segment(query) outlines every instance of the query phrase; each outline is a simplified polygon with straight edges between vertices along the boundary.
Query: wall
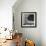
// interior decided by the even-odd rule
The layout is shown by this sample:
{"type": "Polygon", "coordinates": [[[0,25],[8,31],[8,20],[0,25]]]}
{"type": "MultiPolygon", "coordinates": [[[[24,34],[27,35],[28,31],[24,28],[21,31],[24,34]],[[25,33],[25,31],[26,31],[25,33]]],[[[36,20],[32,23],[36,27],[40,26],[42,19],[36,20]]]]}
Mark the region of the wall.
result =
{"type": "Polygon", "coordinates": [[[16,1],[17,0],[0,0],[0,27],[8,27],[6,28],[12,29],[12,7],[16,1]]]}
{"type": "Polygon", "coordinates": [[[41,46],[41,32],[40,34],[41,30],[41,0],[21,0],[23,1],[19,0],[21,1],[18,0],[19,4],[17,3],[15,3],[15,5],[13,7],[14,20],[16,20],[14,22],[15,26],[15,30],[18,30],[18,32],[22,32],[23,34],[24,39],[27,39],[25,38],[33,40],[35,42],[36,46],[41,46]],[[21,25],[21,12],[37,12],[37,27],[35,28],[22,28],[21,25]]]}
{"type": "Polygon", "coordinates": [[[41,37],[42,39],[41,38],[42,42],[42,46],[46,46],[46,0],[42,0],[41,3],[41,37]]]}

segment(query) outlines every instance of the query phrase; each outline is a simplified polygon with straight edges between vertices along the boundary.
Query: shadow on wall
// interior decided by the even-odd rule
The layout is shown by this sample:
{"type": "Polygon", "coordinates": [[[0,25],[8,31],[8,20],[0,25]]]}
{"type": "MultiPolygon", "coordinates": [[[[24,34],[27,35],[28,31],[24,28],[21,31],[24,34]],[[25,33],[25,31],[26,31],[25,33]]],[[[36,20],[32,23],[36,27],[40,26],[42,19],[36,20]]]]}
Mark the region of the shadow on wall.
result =
{"type": "MultiPolygon", "coordinates": [[[[20,7],[21,2],[22,4],[24,0],[17,0],[15,4],[13,5],[12,9],[14,10],[18,8],[19,5],[20,7]]],[[[14,11],[13,10],[13,12],[14,12],[14,11]]]]}

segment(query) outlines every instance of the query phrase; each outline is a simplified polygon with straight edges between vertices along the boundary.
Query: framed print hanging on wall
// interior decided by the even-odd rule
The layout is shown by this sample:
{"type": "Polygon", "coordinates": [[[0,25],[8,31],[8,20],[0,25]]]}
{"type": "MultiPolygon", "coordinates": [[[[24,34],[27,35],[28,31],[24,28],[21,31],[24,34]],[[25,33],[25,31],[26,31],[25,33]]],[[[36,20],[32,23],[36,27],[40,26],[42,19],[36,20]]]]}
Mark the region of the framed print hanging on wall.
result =
{"type": "Polygon", "coordinates": [[[21,27],[37,27],[37,13],[35,12],[21,12],[21,27]]]}

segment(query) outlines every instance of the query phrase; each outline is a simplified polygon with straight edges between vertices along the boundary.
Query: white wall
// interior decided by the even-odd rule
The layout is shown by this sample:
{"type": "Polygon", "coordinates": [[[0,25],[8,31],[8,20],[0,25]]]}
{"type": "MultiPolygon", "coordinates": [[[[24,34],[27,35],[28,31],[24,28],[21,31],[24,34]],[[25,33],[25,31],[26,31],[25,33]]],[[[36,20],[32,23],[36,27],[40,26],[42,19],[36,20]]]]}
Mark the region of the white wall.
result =
{"type": "Polygon", "coordinates": [[[42,0],[41,3],[41,37],[42,39],[41,38],[42,42],[42,46],[46,46],[46,0],[42,0]]]}
{"type": "Polygon", "coordinates": [[[12,7],[16,1],[17,0],[0,0],[0,27],[8,27],[6,28],[12,29],[12,7]]]}
{"type": "MultiPolygon", "coordinates": [[[[15,19],[14,25],[15,24],[15,30],[17,29],[18,30],[18,32],[22,32],[23,33],[23,36],[24,38],[27,38],[35,41],[36,46],[41,46],[41,33],[40,33],[41,32],[41,26],[40,25],[41,25],[41,0],[22,0],[22,2],[18,4],[16,3],[16,5],[14,5],[14,7],[13,7],[14,19],[15,19]],[[37,12],[37,27],[36,28],[21,28],[21,12],[37,12]],[[16,6],[16,5],[18,5],[16,6]]],[[[20,2],[21,0],[17,2],[20,2]]]]}

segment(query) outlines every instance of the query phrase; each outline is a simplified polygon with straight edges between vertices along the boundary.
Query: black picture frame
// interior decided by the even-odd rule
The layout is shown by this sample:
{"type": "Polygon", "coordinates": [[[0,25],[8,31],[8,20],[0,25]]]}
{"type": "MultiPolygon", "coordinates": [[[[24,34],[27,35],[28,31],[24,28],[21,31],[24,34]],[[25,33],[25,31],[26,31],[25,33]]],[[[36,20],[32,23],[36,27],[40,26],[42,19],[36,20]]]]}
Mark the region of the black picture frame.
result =
{"type": "Polygon", "coordinates": [[[29,27],[33,28],[37,27],[37,12],[21,12],[21,27],[23,28],[27,27],[25,28],[29,27]]]}

